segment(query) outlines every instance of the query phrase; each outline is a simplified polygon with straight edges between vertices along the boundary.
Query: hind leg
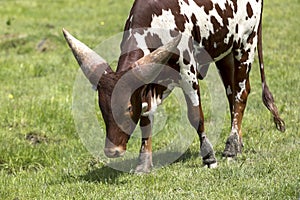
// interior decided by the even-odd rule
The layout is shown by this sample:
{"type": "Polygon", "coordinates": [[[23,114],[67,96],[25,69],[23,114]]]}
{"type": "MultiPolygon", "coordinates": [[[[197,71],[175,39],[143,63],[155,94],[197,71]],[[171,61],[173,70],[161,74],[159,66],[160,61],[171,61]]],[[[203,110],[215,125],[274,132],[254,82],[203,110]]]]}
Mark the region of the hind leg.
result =
{"type": "Polygon", "coordinates": [[[231,132],[226,142],[225,151],[224,149],[223,156],[226,157],[235,157],[239,153],[241,153],[243,145],[242,140],[242,132],[241,128],[243,116],[247,101],[248,95],[250,93],[250,89],[249,74],[251,66],[251,63],[247,62],[242,62],[242,60],[238,60],[233,56],[233,52],[218,62],[216,64],[219,70],[225,87],[230,109],[231,115],[231,132]]]}

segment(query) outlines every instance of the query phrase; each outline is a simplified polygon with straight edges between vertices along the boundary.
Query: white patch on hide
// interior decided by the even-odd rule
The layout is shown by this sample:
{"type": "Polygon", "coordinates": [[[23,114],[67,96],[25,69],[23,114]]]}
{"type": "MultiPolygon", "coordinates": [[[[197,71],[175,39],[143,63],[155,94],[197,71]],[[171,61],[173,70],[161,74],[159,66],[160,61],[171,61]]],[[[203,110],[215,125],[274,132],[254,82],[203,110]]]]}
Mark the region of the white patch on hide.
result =
{"type": "Polygon", "coordinates": [[[237,100],[235,101],[241,101],[242,100],[241,97],[243,92],[245,91],[246,87],[246,78],[245,80],[239,83],[239,87],[241,88],[240,92],[236,95],[235,99],[237,100]]]}
{"type": "Polygon", "coordinates": [[[142,103],[145,105],[147,104],[148,109],[150,105],[151,109],[146,112],[144,112],[143,111],[142,116],[146,116],[150,117],[154,116],[154,114],[157,108],[162,102],[161,98],[158,95],[157,97],[155,93],[153,97],[151,97],[151,101],[149,106],[147,102],[146,104],[142,103]]]}

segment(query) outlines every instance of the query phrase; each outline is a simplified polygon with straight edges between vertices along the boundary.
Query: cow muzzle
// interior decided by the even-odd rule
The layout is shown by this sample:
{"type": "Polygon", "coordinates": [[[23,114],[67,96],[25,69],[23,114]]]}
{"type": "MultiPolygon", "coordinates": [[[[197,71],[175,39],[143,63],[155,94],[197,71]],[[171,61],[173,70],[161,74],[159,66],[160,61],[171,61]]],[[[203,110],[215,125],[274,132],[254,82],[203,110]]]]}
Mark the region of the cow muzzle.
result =
{"type": "Polygon", "coordinates": [[[112,147],[104,148],[104,152],[107,157],[110,158],[115,158],[124,156],[124,155],[126,151],[125,149],[119,146],[115,147],[112,147]]]}

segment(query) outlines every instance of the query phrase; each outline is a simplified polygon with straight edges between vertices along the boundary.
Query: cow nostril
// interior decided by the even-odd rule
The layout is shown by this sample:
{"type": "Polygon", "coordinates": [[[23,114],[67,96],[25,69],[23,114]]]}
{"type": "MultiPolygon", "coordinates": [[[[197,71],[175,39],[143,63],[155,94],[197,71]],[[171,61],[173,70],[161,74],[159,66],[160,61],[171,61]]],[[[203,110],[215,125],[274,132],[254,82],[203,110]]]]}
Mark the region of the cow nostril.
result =
{"type": "Polygon", "coordinates": [[[104,151],[105,155],[109,158],[115,158],[123,156],[125,154],[125,150],[123,148],[117,147],[113,147],[115,148],[105,148],[104,151]]]}
{"type": "Polygon", "coordinates": [[[118,157],[120,156],[120,154],[119,150],[116,150],[115,152],[115,156],[118,157]]]}

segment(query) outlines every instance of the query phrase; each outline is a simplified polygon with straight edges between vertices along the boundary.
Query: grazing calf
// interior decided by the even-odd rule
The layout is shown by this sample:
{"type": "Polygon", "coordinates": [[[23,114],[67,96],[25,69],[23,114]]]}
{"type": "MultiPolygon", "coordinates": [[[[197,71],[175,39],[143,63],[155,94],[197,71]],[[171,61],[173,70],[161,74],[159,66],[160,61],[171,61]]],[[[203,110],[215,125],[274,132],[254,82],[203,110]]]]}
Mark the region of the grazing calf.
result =
{"type": "Polygon", "coordinates": [[[217,163],[213,148],[206,135],[204,127],[204,119],[201,104],[198,80],[205,77],[210,60],[215,62],[223,81],[229,104],[231,116],[231,131],[226,143],[225,149],[223,153],[223,157],[235,157],[243,148],[241,124],[247,100],[250,90],[249,73],[255,56],[255,52],[257,47],[261,74],[263,102],[273,115],[275,124],[280,131],[285,131],[284,121],[280,118],[271,93],[268,88],[265,78],[262,51],[262,0],[166,0],[162,1],[154,0],[136,0],[131,10],[125,26],[125,30],[121,46],[121,53],[116,72],[96,53],[72,36],[65,29],[63,32],[66,39],[85,75],[98,91],[99,104],[106,126],[106,133],[105,154],[109,157],[118,157],[124,155],[127,143],[131,134],[139,121],[142,132],[142,142],[140,151],[139,162],[135,172],[149,172],[152,165],[151,131],[154,110],[170,93],[175,86],[181,87],[184,93],[188,108],[188,117],[192,125],[198,133],[200,141],[200,152],[205,166],[215,167],[217,163]],[[113,91],[118,82],[127,74],[126,82],[123,89],[118,92],[119,97],[117,101],[112,100],[113,91]],[[176,71],[176,75],[172,75],[164,65],[176,71]],[[138,89],[129,86],[139,85],[138,89]]]}

